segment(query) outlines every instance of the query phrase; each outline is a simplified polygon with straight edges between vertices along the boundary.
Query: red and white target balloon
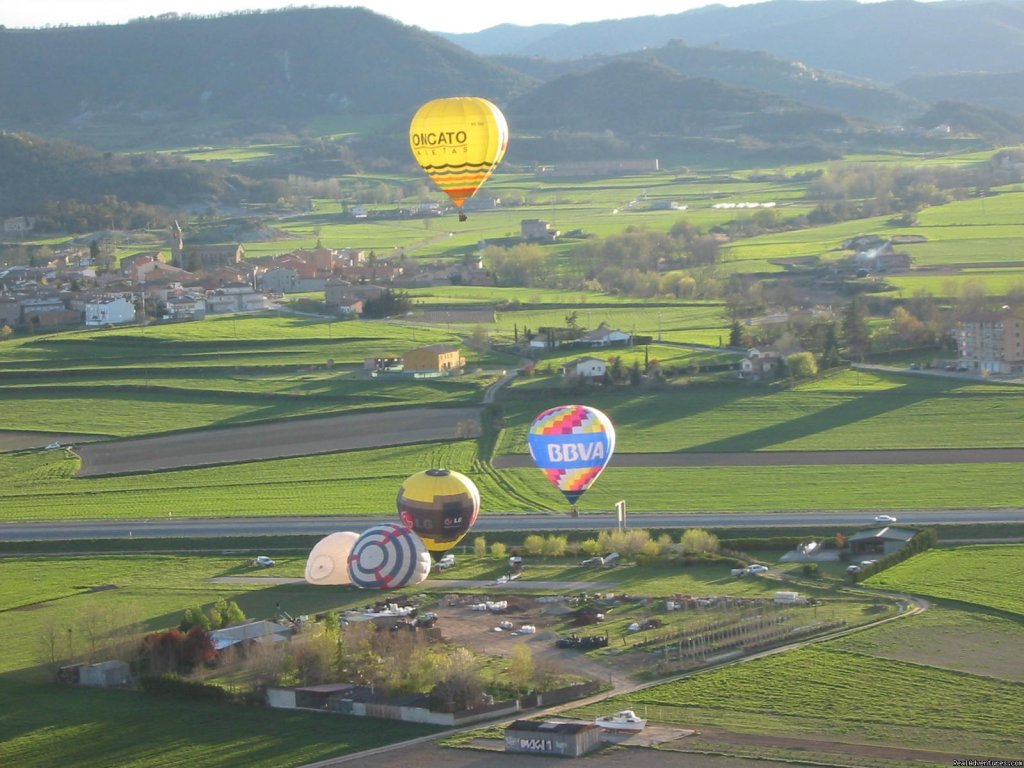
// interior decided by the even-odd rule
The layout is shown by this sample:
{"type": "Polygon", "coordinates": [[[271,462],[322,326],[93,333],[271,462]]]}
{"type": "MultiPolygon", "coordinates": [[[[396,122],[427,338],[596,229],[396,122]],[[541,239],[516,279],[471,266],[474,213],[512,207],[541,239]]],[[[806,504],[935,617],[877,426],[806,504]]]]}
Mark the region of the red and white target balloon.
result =
{"type": "Polygon", "coordinates": [[[348,574],[352,584],[358,587],[372,589],[394,589],[420,583],[429,575],[431,564],[430,555],[420,537],[407,527],[395,524],[382,524],[368,529],[361,534],[353,546],[348,558],[348,574]]]}

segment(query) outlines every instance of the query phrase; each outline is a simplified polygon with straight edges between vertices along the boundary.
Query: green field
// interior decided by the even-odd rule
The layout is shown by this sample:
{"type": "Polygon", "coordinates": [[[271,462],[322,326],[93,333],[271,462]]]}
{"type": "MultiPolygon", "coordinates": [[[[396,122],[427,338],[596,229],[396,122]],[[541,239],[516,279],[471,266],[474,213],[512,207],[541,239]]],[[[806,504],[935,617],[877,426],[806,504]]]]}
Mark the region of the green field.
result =
{"type": "MultiPolygon", "coordinates": [[[[765,390],[740,386],[696,386],[673,391],[608,392],[597,390],[569,394],[605,411],[617,427],[617,452],[724,452],[778,450],[847,450],[941,448],[1024,447],[1024,389],[1010,385],[982,384],[954,379],[904,376],[897,374],[845,371],[788,389],[765,390]]],[[[508,427],[499,445],[498,453],[527,453],[526,434],[531,419],[544,408],[559,404],[566,396],[548,390],[533,392],[536,386],[523,379],[513,390],[518,395],[504,406],[508,427]]]]}
{"type": "Polygon", "coordinates": [[[51,768],[59,764],[81,768],[176,768],[185,764],[199,768],[227,768],[244,765],[250,768],[289,768],[354,753],[433,732],[429,726],[322,715],[318,713],[277,710],[150,697],[140,702],[141,694],[119,691],[32,685],[0,680],[0,764],[22,768],[51,768]]]}
{"type": "Polygon", "coordinates": [[[889,661],[869,655],[840,650],[828,643],[709,672],[627,695],[572,712],[583,718],[625,707],[655,719],[688,728],[710,726],[741,732],[768,733],[855,743],[886,744],[936,751],[937,761],[941,753],[1001,756],[1012,756],[1024,735],[1024,699],[1021,695],[1021,684],[961,673],[931,666],[889,661]],[[914,695],[893,695],[894,691],[914,691],[914,695]]]}
{"type": "Polygon", "coordinates": [[[1024,615],[1024,545],[980,545],[953,549],[930,550],[871,577],[864,582],[870,586],[902,591],[993,608],[1019,617],[1024,615]]]}
{"type": "MultiPolygon", "coordinates": [[[[910,621],[892,622],[865,632],[855,633],[834,642],[835,647],[891,660],[938,667],[984,677],[1024,683],[1024,668],[1019,662],[1020,649],[1024,643],[1024,627],[1017,617],[969,609],[956,609],[943,606],[933,606],[910,621]]],[[[1020,587],[1018,580],[1007,582],[1007,593],[1020,587]]]]}
{"type": "Polygon", "coordinates": [[[333,322],[323,319],[280,317],[228,316],[197,322],[125,328],[114,331],[83,331],[0,342],[0,401],[8,415],[4,427],[17,430],[127,436],[366,410],[424,405],[463,405],[479,402],[483,391],[499,374],[474,373],[483,366],[497,370],[510,360],[494,354],[476,355],[466,348],[470,373],[461,377],[429,380],[397,379],[372,380],[362,369],[364,358],[381,355],[399,355],[418,346],[460,340],[448,330],[380,322],[333,322]]]}

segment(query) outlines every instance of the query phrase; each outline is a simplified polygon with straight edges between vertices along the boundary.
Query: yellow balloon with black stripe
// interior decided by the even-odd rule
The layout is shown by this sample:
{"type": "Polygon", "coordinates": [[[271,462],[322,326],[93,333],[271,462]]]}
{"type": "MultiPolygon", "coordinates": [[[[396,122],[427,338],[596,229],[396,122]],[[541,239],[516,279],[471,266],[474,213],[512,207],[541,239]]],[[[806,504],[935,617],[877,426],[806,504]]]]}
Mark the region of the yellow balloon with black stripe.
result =
{"type": "Polygon", "coordinates": [[[399,516],[403,524],[419,535],[429,552],[436,557],[448,551],[457,545],[475,523],[480,510],[480,494],[474,482],[460,472],[436,468],[414,474],[405,480],[399,489],[396,501],[399,516]]]}
{"type": "Polygon", "coordinates": [[[467,200],[484,184],[504,157],[507,148],[509,131],[506,119],[497,106],[485,99],[477,97],[450,97],[432,100],[421,106],[412,119],[409,131],[410,148],[416,160],[438,187],[448,195],[459,212],[460,221],[467,219],[462,209],[467,200]]]}

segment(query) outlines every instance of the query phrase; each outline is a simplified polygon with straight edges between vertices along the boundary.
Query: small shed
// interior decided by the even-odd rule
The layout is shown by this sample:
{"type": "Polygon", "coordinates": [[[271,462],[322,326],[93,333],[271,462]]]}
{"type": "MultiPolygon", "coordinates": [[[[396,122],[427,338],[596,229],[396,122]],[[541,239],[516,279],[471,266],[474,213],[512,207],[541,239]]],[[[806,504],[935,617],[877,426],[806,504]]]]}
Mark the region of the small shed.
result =
{"type": "Polygon", "coordinates": [[[908,529],[887,526],[857,532],[847,539],[852,555],[863,555],[867,554],[884,556],[897,551],[903,547],[916,535],[916,531],[908,529]]]}
{"type": "Polygon", "coordinates": [[[569,362],[564,365],[562,371],[564,376],[570,378],[577,378],[587,380],[596,380],[603,379],[607,371],[607,361],[593,357],[583,357],[569,362]]]}
{"type": "Polygon", "coordinates": [[[129,663],[119,660],[111,660],[80,667],[78,671],[78,683],[83,686],[102,687],[114,687],[128,684],[131,679],[129,663]]]}
{"type": "Polygon", "coordinates": [[[505,729],[505,751],[568,757],[579,757],[595,750],[600,746],[600,729],[593,723],[516,720],[505,729]]]}

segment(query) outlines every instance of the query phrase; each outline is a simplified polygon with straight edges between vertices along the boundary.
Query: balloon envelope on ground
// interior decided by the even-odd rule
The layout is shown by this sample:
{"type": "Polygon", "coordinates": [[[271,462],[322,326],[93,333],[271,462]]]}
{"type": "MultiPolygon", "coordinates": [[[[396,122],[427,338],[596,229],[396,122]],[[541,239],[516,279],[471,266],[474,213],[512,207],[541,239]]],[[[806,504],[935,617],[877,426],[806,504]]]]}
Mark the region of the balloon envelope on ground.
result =
{"type": "Polygon", "coordinates": [[[430,572],[431,560],[423,541],[412,531],[404,526],[395,524],[382,524],[368,529],[361,534],[354,545],[348,559],[348,569],[351,583],[359,588],[378,589],[394,589],[420,583],[426,579],[430,572]]]}
{"type": "Polygon", "coordinates": [[[432,100],[421,106],[412,119],[409,131],[410,148],[417,162],[460,211],[460,221],[465,219],[462,208],[467,200],[481,187],[504,157],[508,142],[508,127],[504,116],[496,106],[486,99],[475,97],[451,97],[432,100]]]}
{"type": "Polygon", "coordinates": [[[346,585],[351,583],[348,571],[348,558],[360,534],[349,531],[331,533],[319,541],[310,552],[305,568],[305,579],[308,583],[316,585],[346,585]]]}
{"type": "Polygon", "coordinates": [[[435,468],[416,473],[405,480],[400,487],[396,499],[396,505],[401,521],[421,537],[430,553],[434,555],[442,554],[453,548],[466,534],[476,522],[480,507],[480,493],[473,481],[461,473],[447,469],[435,468]]]}
{"type": "Polygon", "coordinates": [[[528,433],[528,443],[533,461],[565,496],[571,504],[575,504],[602,472],[614,451],[615,429],[608,417],[598,409],[582,405],[564,405],[545,410],[534,419],[528,433]]]}

